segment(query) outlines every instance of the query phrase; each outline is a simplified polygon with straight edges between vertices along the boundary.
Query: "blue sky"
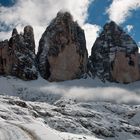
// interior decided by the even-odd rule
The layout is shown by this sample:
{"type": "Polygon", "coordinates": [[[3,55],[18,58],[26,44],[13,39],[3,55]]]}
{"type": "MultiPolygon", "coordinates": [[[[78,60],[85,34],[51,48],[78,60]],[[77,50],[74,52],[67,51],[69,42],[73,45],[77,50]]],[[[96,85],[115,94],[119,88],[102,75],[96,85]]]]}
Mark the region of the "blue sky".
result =
{"type": "MultiPolygon", "coordinates": [[[[107,13],[106,12],[107,7],[109,7],[109,6],[112,2],[112,0],[95,0],[95,1],[91,3],[88,9],[89,16],[86,22],[88,22],[92,24],[96,24],[102,26],[108,21],[109,21],[109,18],[107,13]]],[[[140,8],[136,10],[133,10],[131,14],[132,16],[127,18],[127,20],[119,26],[122,26],[126,32],[130,34],[134,39],[137,43],[140,42],[140,8]],[[133,30],[132,28],[131,32],[128,32],[126,28],[127,25],[131,25],[133,26],[133,30]]]]}
{"type": "Polygon", "coordinates": [[[14,4],[15,0],[0,0],[0,4],[4,6],[12,6],[14,4]]]}
{"type": "Polygon", "coordinates": [[[4,8],[1,10],[0,20],[1,24],[0,31],[0,36],[5,35],[6,38],[6,32],[11,31],[11,29],[18,25],[21,29],[22,25],[30,24],[33,25],[37,39],[38,40],[48,24],[52,17],[55,17],[56,13],[62,8],[67,9],[69,9],[72,14],[73,14],[75,18],[85,30],[87,37],[88,46],[90,45],[89,49],[91,49],[91,44],[93,44],[99,32],[105,23],[111,20],[113,20],[122,26],[124,30],[132,36],[137,43],[138,45],[140,41],[140,0],[75,0],[51,0],[53,1],[47,0],[36,0],[32,1],[20,0],[0,0],[0,5],[4,8]],[[92,38],[93,35],[93,40],[92,38]]]}
{"type": "Polygon", "coordinates": [[[102,3],[101,0],[95,0],[95,1],[91,3],[88,9],[89,16],[88,17],[87,22],[91,23],[92,24],[96,24],[102,26],[109,20],[108,16],[105,11],[106,11],[106,9],[111,3],[111,1],[106,0],[102,0],[102,3]]]}

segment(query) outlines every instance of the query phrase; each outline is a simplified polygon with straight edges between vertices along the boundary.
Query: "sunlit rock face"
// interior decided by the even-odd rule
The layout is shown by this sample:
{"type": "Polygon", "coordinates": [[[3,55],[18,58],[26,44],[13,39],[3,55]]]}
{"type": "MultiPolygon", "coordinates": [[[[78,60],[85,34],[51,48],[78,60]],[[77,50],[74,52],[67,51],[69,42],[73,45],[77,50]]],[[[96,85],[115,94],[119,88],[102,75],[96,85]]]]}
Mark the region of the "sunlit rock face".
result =
{"type": "Polygon", "coordinates": [[[129,58],[128,56],[127,58],[124,52],[117,52],[116,55],[113,66],[112,75],[113,79],[114,79],[119,82],[124,83],[135,82],[133,81],[139,80],[139,68],[137,64],[138,64],[138,53],[134,54],[130,54],[129,58]]]}
{"type": "Polygon", "coordinates": [[[87,68],[88,53],[87,53],[85,37],[84,31],[81,28],[77,23],[78,22],[74,22],[72,16],[67,12],[59,12],[56,17],[56,18],[52,20],[52,21],[43,34],[40,40],[39,45],[37,57],[38,66],[40,73],[42,77],[49,80],[50,81],[61,81],[74,79],[79,78],[86,72],[87,68]]]}
{"type": "Polygon", "coordinates": [[[12,36],[9,41],[2,41],[0,44],[0,62],[1,60],[0,67],[0,73],[2,74],[9,75],[13,75],[18,77],[24,80],[30,80],[37,79],[38,75],[35,65],[35,46],[34,39],[33,28],[30,26],[26,26],[24,29],[24,33],[18,34],[17,30],[15,29],[13,29],[12,36]]]}
{"type": "Polygon", "coordinates": [[[116,23],[112,21],[112,22],[105,24],[103,30],[99,36],[96,40],[95,43],[92,48],[92,52],[90,57],[89,59],[90,67],[89,69],[93,76],[98,76],[102,81],[106,81],[106,80],[110,81],[114,81],[124,83],[129,83],[134,81],[139,80],[139,76],[138,59],[138,47],[134,40],[119,27],[116,23]]]}

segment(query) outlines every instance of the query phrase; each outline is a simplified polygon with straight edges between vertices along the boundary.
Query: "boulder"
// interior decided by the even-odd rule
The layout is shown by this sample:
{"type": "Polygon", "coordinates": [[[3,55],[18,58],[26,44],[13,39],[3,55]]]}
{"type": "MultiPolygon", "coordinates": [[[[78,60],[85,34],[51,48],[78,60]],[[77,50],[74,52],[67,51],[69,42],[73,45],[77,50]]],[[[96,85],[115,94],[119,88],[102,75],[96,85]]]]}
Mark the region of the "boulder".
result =
{"type": "Polygon", "coordinates": [[[92,52],[90,57],[89,60],[90,67],[89,68],[92,75],[97,76],[103,81],[114,81],[124,83],[128,83],[133,82],[139,80],[139,69],[138,64],[139,66],[138,59],[138,47],[134,40],[118,26],[115,22],[111,21],[110,23],[105,24],[103,30],[99,36],[96,40],[92,48],[92,52]]]}
{"type": "Polygon", "coordinates": [[[50,81],[59,81],[70,80],[74,79],[79,78],[87,71],[87,65],[88,55],[86,47],[86,43],[84,31],[81,28],[77,23],[78,22],[74,22],[72,17],[70,13],[66,12],[59,12],[56,18],[52,20],[52,21],[43,34],[40,40],[39,45],[37,56],[38,67],[41,75],[44,79],[46,79],[50,81]]]}

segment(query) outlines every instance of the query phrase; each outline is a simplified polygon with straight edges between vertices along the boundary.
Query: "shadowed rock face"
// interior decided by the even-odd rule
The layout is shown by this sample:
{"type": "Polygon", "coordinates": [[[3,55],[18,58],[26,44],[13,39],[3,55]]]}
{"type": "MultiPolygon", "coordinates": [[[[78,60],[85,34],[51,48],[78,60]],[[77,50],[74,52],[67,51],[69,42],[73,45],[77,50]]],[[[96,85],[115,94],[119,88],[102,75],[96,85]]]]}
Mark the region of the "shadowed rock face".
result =
{"type": "Polygon", "coordinates": [[[80,76],[85,73],[87,69],[87,58],[88,56],[86,46],[85,36],[84,32],[76,22],[74,22],[72,17],[68,12],[62,13],[64,12],[59,12],[56,17],[50,24],[47,28],[42,37],[40,40],[39,45],[37,57],[38,65],[39,70],[42,77],[49,80],[50,81],[58,81],[69,80],[82,77],[80,76]]]}
{"type": "Polygon", "coordinates": [[[1,60],[0,71],[1,74],[12,75],[16,76],[24,80],[30,80],[37,79],[37,71],[35,67],[35,47],[33,30],[31,26],[26,26],[24,29],[24,33],[19,35],[16,29],[13,29],[12,36],[9,41],[5,41],[1,42],[0,48],[1,52],[0,56],[1,60]]]}
{"type": "Polygon", "coordinates": [[[0,42],[0,74],[10,74],[11,73],[12,65],[13,62],[12,61],[11,52],[10,54],[9,47],[8,40],[7,40],[0,42]]]}
{"type": "Polygon", "coordinates": [[[102,32],[98,38],[96,39],[95,43],[92,48],[92,52],[90,58],[89,57],[90,69],[92,75],[97,76],[103,81],[107,80],[112,81],[120,82],[123,83],[127,83],[139,80],[139,76],[138,59],[138,47],[132,38],[127,34],[114,22],[110,22],[105,25],[102,32]]]}

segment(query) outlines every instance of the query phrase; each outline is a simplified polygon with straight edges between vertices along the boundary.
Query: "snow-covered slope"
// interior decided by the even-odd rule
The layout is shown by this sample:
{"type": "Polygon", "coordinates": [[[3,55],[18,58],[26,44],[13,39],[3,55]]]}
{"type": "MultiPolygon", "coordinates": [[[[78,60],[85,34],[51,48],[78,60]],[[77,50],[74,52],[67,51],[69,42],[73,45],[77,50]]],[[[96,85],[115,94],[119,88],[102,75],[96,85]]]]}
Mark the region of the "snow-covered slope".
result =
{"type": "Polygon", "coordinates": [[[23,81],[13,77],[0,77],[0,140],[45,140],[87,140],[94,140],[98,139],[111,140],[136,140],[140,139],[140,86],[139,88],[140,82],[137,82],[126,85],[123,85],[115,83],[103,83],[98,80],[88,79],[83,79],[63,82],[55,83],[50,83],[40,78],[34,81],[23,81]]]}
{"type": "Polygon", "coordinates": [[[47,104],[47,103],[27,102],[23,101],[18,98],[5,96],[0,96],[0,140],[48,140],[69,140],[76,139],[74,140],[80,139],[84,139],[88,138],[90,140],[96,140],[98,139],[93,136],[76,135],[67,133],[62,133],[58,131],[52,129],[47,125],[47,121],[45,120],[50,117],[49,114],[57,114],[56,118],[58,115],[57,111],[52,111],[57,107],[47,104]]]}
{"type": "Polygon", "coordinates": [[[78,101],[82,101],[86,102],[91,101],[109,101],[118,103],[135,104],[140,104],[140,81],[131,83],[132,84],[123,84],[106,82],[106,83],[101,82],[99,79],[90,79],[92,78],[84,79],[74,80],[62,82],[53,82],[51,83],[46,80],[42,79],[40,76],[38,80],[28,81],[23,81],[17,78],[8,76],[10,77],[0,77],[0,94],[3,95],[17,96],[21,98],[22,99],[30,101],[42,101],[50,103],[52,103],[64,97],[67,98],[77,99],[78,101]]]}

